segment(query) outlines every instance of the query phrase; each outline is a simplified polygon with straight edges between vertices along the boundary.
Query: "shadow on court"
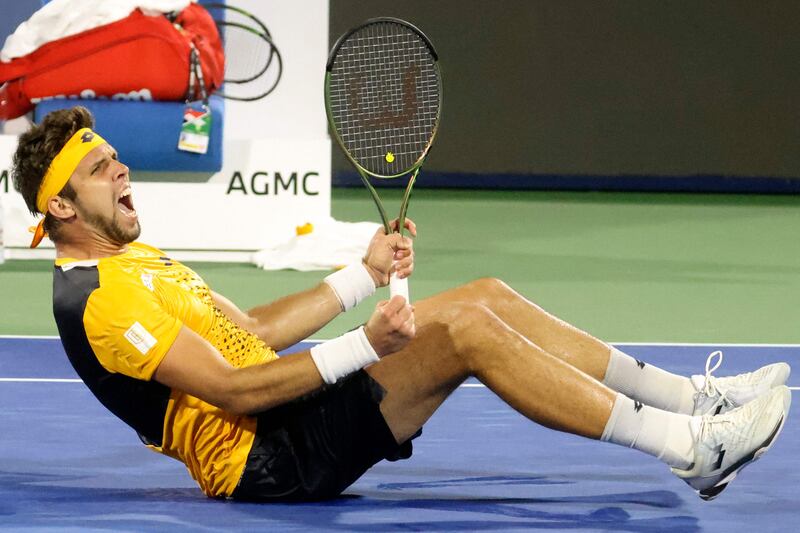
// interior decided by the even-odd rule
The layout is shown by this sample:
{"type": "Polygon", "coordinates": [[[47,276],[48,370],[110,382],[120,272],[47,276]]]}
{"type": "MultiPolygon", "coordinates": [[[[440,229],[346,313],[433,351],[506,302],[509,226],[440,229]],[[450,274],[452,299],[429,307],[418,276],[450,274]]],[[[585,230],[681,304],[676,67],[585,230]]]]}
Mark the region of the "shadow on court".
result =
{"type": "MultiPolygon", "coordinates": [[[[427,531],[541,529],[585,529],[611,531],[699,531],[698,520],[691,516],[667,515],[646,519],[634,518],[626,507],[639,506],[661,509],[678,509],[684,503],[675,493],[668,491],[650,491],[577,497],[426,498],[411,496],[406,499],[390,500],[376,498],[378,493],[343,497],[328,501],[309,504],[246,504],[208,500],[193,488],[110,488],[78,486],[87,479],[81,477],[23,472],[0,472],[2,525],[48,529],[83,526],[87,529],[148,529],[191,530],[224,528],[228,512],[233,510],[239,519],[233,529],[254,527],[258,524],[288,522],[295,528],[353,531],[427,531]],[[558,504],[567,504],[571,512],[554,512],[549,509],[558,504]],[[468,520],[455,518],[463,514],[483,517],[468,520]],[[395,517],[393,521],[384,521],[386,515],[395,517]],[[381,518],[377,523],[371,517],[381,518]]],[[[540,477],[490,476],[403,484],[380,484],[377,489],[399,490],[474,486],[503,485],[515,486],[565,484],[540,477]]]]}

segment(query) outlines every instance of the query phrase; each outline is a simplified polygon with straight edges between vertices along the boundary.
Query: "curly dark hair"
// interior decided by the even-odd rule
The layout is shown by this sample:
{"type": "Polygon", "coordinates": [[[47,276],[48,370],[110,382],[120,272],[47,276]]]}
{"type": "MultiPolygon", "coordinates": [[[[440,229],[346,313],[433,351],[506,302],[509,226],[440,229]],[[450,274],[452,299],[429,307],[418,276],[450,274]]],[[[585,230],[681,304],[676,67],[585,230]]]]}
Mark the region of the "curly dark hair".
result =
{"type": "MultiPolygon", "coordinates": [[[[36,198],[43,179],[52,161],[75,132],[83,128],[94,128],[94,118],[88,109],[79,106],[73,108],[54,111],[45,116],[42,121],[20,136],[17,149],[12,160],[12,176],[14,187],[23,197],[29,210],[33,214],[39,213],[36,203],[36,198]]],[[[61,222],[52,216],[46,213],[44,227],[53,241],[57,240],[61,222]]],[[[75,201],[76,195],[70,184],[66,184],[58,195],[75,201]]]]}

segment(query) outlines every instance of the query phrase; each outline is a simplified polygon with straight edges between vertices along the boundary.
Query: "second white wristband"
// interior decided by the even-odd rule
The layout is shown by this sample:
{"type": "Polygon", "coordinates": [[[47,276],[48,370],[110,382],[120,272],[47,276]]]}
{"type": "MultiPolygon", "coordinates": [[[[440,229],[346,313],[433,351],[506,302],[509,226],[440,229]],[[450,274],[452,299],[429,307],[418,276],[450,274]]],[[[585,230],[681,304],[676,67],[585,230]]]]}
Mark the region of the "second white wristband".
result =
{"type": "Polygon", "coordinates": [[[312,358],[324,382],[328,384],[333,384],[339,379],[368,365],[378,361],[379,357],[370,343],[362,326],[341,336],[312,347],[310,351],[312,358]]]}

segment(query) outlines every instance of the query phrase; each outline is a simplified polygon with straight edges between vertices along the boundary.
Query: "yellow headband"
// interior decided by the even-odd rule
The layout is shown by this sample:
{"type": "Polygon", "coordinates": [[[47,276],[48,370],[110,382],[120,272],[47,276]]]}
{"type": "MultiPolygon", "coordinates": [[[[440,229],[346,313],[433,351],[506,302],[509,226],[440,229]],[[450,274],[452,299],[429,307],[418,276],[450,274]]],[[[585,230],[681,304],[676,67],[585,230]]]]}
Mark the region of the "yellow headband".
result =
{"type": "Polygon", "coordinates": [[[88,128],[84,128],[77,131],[67,142],[51,163],[45,175],[37,195],[37,209],[43,214],[47,213],[48,203],[51,198],[58,195],[66,184],[80,162],[91,150],[106,142],[103,138],[88,128]]]}
{"type": "MultiPolygon", "coordinates": [[[[74,172],[77,166],[90,151],[106,142],[101,136],[95,133],[89,128],[84,128],[77,131],[67,142],[53,160],[48,169],[40,186],[37,196],[36,207],[43,215],[47,214],[49,200],[60,193],[74,172]]],[[[45,235],[43,227],[44,219],[41,219],[35,230],[31,248],[36,247],[45,235]]]]}

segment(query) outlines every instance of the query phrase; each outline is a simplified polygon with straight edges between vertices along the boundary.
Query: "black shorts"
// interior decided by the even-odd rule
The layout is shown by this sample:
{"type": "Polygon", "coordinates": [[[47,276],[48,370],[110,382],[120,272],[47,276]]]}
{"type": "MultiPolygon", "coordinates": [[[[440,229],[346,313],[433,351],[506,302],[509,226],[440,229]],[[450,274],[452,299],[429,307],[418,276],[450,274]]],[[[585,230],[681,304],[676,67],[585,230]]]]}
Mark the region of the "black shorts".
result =
{"type": "Polygon", "coordinates": [[[378,408],[386,391],[363,370],[350,375],[333,385],[289,403],[259,414],[256,435],[240,481],[232,496],[236,500],[255,501],[302,501],[326,499],[337,496],[381,459],[395,460],[409,458],[412,453],[411,440],[398,445],[378,408]]]}

